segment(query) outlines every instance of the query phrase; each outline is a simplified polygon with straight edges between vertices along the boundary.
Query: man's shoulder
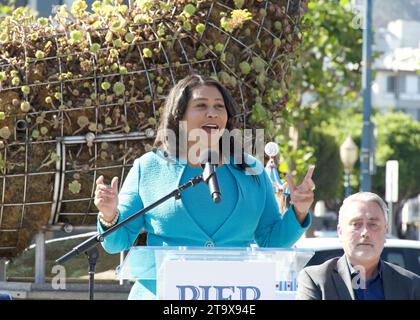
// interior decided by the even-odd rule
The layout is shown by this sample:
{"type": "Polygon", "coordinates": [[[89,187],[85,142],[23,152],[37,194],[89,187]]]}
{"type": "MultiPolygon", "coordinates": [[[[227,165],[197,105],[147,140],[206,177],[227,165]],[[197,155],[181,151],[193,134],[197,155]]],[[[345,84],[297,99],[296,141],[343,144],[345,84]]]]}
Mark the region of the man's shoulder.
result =
{"type": "Polygon", "coordinates": [[[384,265],[388,267],[392,270],[395,275],[401,278],[405,278],[409,280],[410,281],[415,281],[419,283],[420,285],[420,276],[404,268],[394,264],[384,261],[383,260],[384,265]]]}
{"type": "Polygon", "coordinates": [[[319,265],[314,265],[306,267],[301,271],[305,272],[311,276],[319,276],[327,274],[332,272],[337,269],[337,263],[340,258],[341,257],[336,257],[326,261],[319,265]]]}

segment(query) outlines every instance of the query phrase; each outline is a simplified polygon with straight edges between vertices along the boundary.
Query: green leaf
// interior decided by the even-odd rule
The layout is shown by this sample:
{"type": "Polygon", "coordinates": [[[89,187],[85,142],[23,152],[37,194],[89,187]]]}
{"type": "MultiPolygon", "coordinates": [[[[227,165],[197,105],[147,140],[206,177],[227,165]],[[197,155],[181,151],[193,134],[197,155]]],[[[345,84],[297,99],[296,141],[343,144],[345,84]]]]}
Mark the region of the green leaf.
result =
{"type": "Polygon", "coordinates": [[[81,188],[81,184],[76,180],[73,180],[72,182],[68,184],[69,191],[73,193],[73,194],[77,194],[80,193],[81,188]]]}

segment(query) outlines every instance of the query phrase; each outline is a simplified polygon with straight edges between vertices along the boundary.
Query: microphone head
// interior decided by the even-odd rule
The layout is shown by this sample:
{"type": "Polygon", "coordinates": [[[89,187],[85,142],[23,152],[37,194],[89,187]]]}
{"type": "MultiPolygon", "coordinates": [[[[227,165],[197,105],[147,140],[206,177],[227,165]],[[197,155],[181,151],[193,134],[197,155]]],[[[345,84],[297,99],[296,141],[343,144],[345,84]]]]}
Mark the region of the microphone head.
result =
{"type": "Polygon", "coordinates": [[[219,154],[216,150],[206,149],[200,153],[200,163],[203,168],[204,168],[206,163],[209,163],[216,166],[219,164],[219,154]]]}

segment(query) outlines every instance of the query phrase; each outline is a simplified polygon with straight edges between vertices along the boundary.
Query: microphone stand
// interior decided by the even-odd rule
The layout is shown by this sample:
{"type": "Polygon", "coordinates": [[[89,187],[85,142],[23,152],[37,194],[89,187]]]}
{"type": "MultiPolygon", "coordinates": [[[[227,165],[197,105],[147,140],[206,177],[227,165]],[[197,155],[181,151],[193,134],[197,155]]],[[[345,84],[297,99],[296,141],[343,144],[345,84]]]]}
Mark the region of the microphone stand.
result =
{"type": "Polygon", "coordinates": [[[82,253],[86,254],[88,258],[89,268],[89,299],[94,300],[94,279],[96,260],[99,255],[98,249],[96,247],[98,243],[103,242],[105,237],[111,234],[123,226],[171,198],[175,197],[176,200],[180,199],[181,193],[187,189],[202,182],[208,183],[209,180],[214,173],[203,172],[203,174],[192,178],[187,182],[160,199],[133,215],[106,230],[102,234],[98,233],[83,242],[55,261],[56,264],[61,264],[82,253]]]}

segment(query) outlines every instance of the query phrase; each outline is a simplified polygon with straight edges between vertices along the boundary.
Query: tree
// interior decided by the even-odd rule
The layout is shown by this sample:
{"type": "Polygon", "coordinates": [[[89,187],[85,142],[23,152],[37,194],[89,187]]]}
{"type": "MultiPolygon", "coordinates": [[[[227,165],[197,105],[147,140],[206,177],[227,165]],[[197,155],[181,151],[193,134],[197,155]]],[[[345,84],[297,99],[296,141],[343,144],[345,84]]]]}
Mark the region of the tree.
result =
{"type": "MultiPolygon", "coordinates": [[[[339,109],[335,116],[326,121],[322,121],[316,131],[320,131],[324,135],[332,139],[336,147],[334,160],[329,160],[322,151],[318,154],[317,163],[322,164],[326,171],[327,177],[321,177],[320,181],[333,181],[328,186],[329,193],[324,192],[321,194],[325,197],[317,197],[320,199],[341,199],[344,194],[344,169],[340,159],[339,150],[340,146],[349,135],[359,147],[361,143],[362,123],[362,113],[360,108],[354,106],[343,109],[339,109]],[[339,169],[331,170],[338,167],[339,169]]],[[[359,189],[359,177],[360,173],[359,168],[360,164],[358,159],[350,176],[350,184],[353,192],[359,189]]],[[[333,145],[331,141],[321,140],[313,141],[315,149],[323,150],[325,144],[333,145]]],[[[326,187],[322,185],[321,190],[326,187]]],[[[318,172],[321,175],[326,173],[318,172]]]]}
{"type": "Polygon", "coordinates": [[[339,145],[332,133],[325,132],[320,128],[315,128],[312,132],[308,140],[309,144],[314,147],[314,152],[313,156],[317,159],[316,168],[316,173],[314,173],[314,177],[315,181],[323,181],[327,183],[318,184],[315,193],[316,199],[332,199],[341,198],[342,194],[342,174],[343,170],[341,162],[336,159],[340,159],[339,150],[339,145]]]}
{"type": "MultiPolygon", "coordinates": [[[[391,160],[399,160],[399,198],[401,202],[420,193],[420,181],[415,173],[420,169],[420,123],[404,113],[396,112],[378,113],[374,111],[372,119],[376,126],[377,130],[377,139],[375,156],[376,172],[372,178],[372,191],[379,194],[381,196],[385,196],[385,171],[386,161],[391,160]]],[[[356,144],[360,146],[362,129],[362,111],[354,108],[350,108],[341,111],[341,114],[327,122],[321,124],[321,128],[317,129],[328,135],[332,136],[337,144],[341,144],[344,140],[346,136],[351,135],[356,144]]],[[[351,184],[353,190],[358,190],[360,186],[360,178],[359,162],[358,160],[352,173],[351,184]]]]}
{"type": "Polygon", "coordinates": [[[316,163],[318,167],[314,173],[314,180],[317,185],[316,198],[336,198],[341,192],[342,186],[341,163],[338,153],[339,141],[330,140],[337,132],[326,133],[319,130],[322,123],[328,123],[339,115],[343,107],[353,106],[359,103],[360,80],[361,78],[360,65],[362,50],[362,31],[354,21],[355,17],[347,1],[314,0],[309,2],[308,6],[309,10],[304,19],[305,28],[299,61],[293,68],[289,94],[290,100],[286,109],[276,121],[278,131],[275,139],[281,146],[282,162],[289,161],[290,170],[299,176],[306,172],[308,165],[316,163]],[[335,168],[331,174],[325,174],[322,168],[335,168]],[[322,150],[328,150],[325,154],[322,150]]]}
{"type": "Polygon", "coordinates": [[[373,177],[372,182],[373,190],[381,195],[385,195],[385,171],[386,161],[391,160],[399,160],[399,196],[400,202],[409,198],[416,196],[420,193],[420,180],[418,176],[420,165],[420,123],[416,121],[406,114],[399,112],[388,112],[384,114],[377,114],[373,121],[377,124],[378,136],[376,156],[377,172],[373,177]]]}
{"type": "Polygon", "coordinates": [[[14,8],[14,5],[13,5],[15,1],[11,0],[7,1],[4,1],[0,2],[0,18],[6,16],[11,13],[14,8]]]}
{"type": "MultiPolygon", "coordinates": [[[[361,82],[362,32],[355,23],[355,14],[347,1],[329,1],[321,0],[309,2],[309,10],[304,21],[306,26],[300,56],[300,61],[292,70],[293,77],[289,94],[290,100],[281,120],[277,119],[277,124],[283,128],[277,132],[276,141],[281,145],[282,161],[288,161],[290,169],[298,175],[304,174],[309,164],[315,163],[317,167],[313,177],[317,187],[315,193],[316,199],[330,200],[343,197],[344,191],[343,180],[344,174],[339,154],[339,147],[349,134],[357,145],[361,146],[362,118],[360,86],[361,82]]],[[[395,159],[400,161],[399,185],[401,201],[420,193],[420,182],[416,176],[420,163],[420,125],[408,116],[398,113],[379,114],[374,109],[372,118],[377,126],[378,136],[376,155],[376,172],[372,180],[372,191],[385,196],[385,164],[387,160],[395,159]]],[[[351,175],[351,185],[353,193],[360,188],[360,164],[358,160],[351,175]]],[[[287,167],[283,164],[283,171],[287,167]]]]}
{"type": "Polygon", "coordinates": [[[361,72],[360,68],[362,41],[362,31],[355,22],[354,14],[347,5],[347,1],[334,1],[323,0],[309,2],[309,11],[304,20],[308,28],[304,35],[302,46],[301,61],[293,71],[294,78],[293,84],[295,89],[293,96],[295,100],[291,102],[296,104],[302,112],[298,115],[294,115],[297,120],[308,120],[315,124],[336,115],[340,108],[354,104],[360,90],[360,80],[361,72]]]}

